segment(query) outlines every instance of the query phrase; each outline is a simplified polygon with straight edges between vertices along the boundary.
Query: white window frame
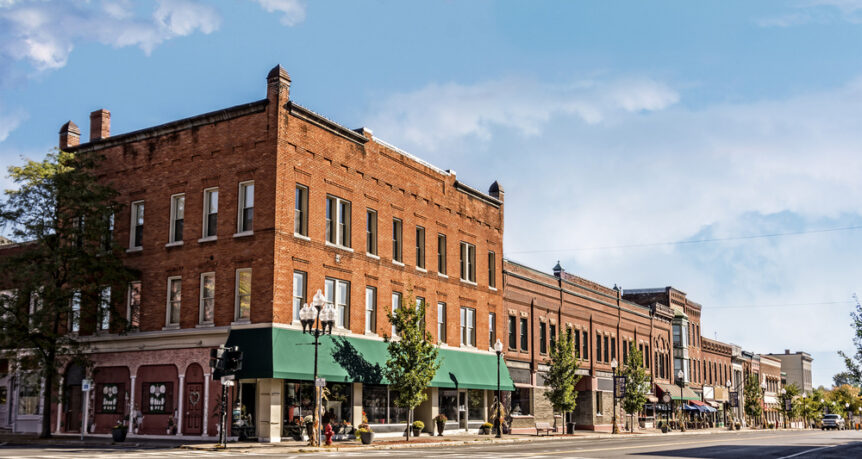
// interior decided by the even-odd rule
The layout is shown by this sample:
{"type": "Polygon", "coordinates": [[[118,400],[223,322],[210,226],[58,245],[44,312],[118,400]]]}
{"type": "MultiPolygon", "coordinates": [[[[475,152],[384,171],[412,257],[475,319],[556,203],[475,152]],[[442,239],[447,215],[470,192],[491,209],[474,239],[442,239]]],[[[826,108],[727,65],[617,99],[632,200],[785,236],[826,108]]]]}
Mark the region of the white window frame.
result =
{"type": "Polygon", "coordinates": [[[350,282],[345,280],[329,277],[325,277],[325,292],[326,302],[334,307],[336,311],[335,322],[335,326],[339,328],[344,329],[349,327],[350,292],[350,282]],[[343,304],[338,302],[338,293],[342,288],[346,294],[345,302],[343,304]],[[330,291],[332,294],[332,301],[330,301],[330,291]]]}
{"type": "Polygon", "coordinates": [[[460,241],[460,280],[475,285],[476,283],[476,245],[464,241],[460,241]]]}
{"type": "Polygon", "coordinates": [[[99,303],[97,327],[97,331],[110,331],[111,305],[111,286],[105,286],[100,289],[99,298],[99,303]]]}
{"type": "Polygon", "coordinates": [[[351,228],[352,222],[352,202],[334,195],[327,195],[325,203],[325,213],[331,201],[333,203],[334,219],[332,222],[326,221],[326,244],[347,249],[351,248],[352,242],[351,228]],[[347,213],[346,220],[343,210],[345,203],[347,208],[347,213]]]}
{"type": "Polygon", "coordinates": [[[309,187],[296,182],[295,195],[294,218],[294,235],[303,238],[308,238],[308,231],[309,211],[308,207],[309,199],[309,187]]]}
{"type": "Polygon", "coordinates": [[[488,251],[488,277],[489,275],[488,284],[489,288],[496,291],[496,255],[495,251],[488,251]]]}
{"type": "Polygon", "coordinates": [[[81,292],[77,290],[73,292],[71,300],[71,309],[69,329],[72,333],[76,333],[76,334],[80,332],[81,318],[81,292]]]}
{"type": "MultiPolygon", "coordinates": [[[[391,308],[393,319],[396,314],[398,309],[399,309],[402,298],[402,293],[400,292],[393,291],[391,297],[391,308]]],[[[398,336],[394,322],[391,326],[392,337],[397,338],[398,336]]]]}
{"type": "Polygon", "coordinates": [[[203,190],[203,207],[202,232],[201,241],[217,240],[218,222],[219,192],[219,187],[211,187],[203,190]],[[210,229],[209,215],[212,214],[216,214],[216,233],[209,235],[210,229]],[[215,197],[215,212],[212,212],[213,205],[212,203],[214,195],[215,197]]]}
{"type": "Polygon", "coordinates": [[[216,281],[215,272],[205,272],[200,274],[199,295],[199,324],[204,325],[210,325],[214,323],[215,311],[215,295],[216,281]],[[205,291],[205,278],[212,277],[213,284],[212,289],[212,297],[207,297],[204,295],[205,291]],[[208,299],[212,301],[212,314],[213,318],[210,320],[206,320],[204,312],[205,310],[205,301],[208,299]]]}
{"type": "Polygon", "coordinates": [[[253,273],[252,268],[240,268],[235,270],[235,315],[234,313],[235,322],[242,323],[250,322],[251,318],[251,310],[252,306],[251,302],[252,298],[253,273]],[[241,317],[240,315],[242,298],[243,296],[240,291],[240,283],[241,275],[248,273],[249,279],[249,293],[247,294],[248,298],[248,317],[241,317]]]}
{"type": "Polygon", "coordinates": [[[134,327],[133,322],[132,299],[133,285],[136,284],[138,285],[139,298],[139,302],[137,306],[138,310],[138,322],[137,327],[140,328],[140,310],[142,298],[142,281],[130,281],[127,287],[126,300],[126,315],[130,328],[134,327]]]}
{"type": "Polygon", "coordinates": [[[493,347],[498,337],[497,335],[496,318],[496,312],[488,312],[489,334],[489,349],[493,347]]]}
{"type": "Polygon", "coordinates": [[[293,270],[293,277],[292,300],[292,321],[295,323],[299,323],[299,312],[303,304],[307,302],[307,272],[298,270],[293,270]],[[301,292],[297,292],[297,280],[298,276],[302,281],[301,292]]]}
{"type": "Polygon", "coordinates": [[[375,209],[366,208],[366,254],[373,257],[379,257],[378,240],[378,213],[375,209]]]}
{"type": "Polygon", "coordinates": [[[438,342],[445,343],[448,337],[446,331],[447,324],[446,303],[444,302],[437,302],[437,338],[438,342]]]}
{"type": "Polygon", "coordinates": [[[392,259],[394,263],[403,265],[403,220],[393,216],[392,225],[392,259]],[[398,230],[396,233],[396,226],[398,230]]]}
{"type": "Polygon", "coordinates": [[[365,293],[365,332],[369,334],[376,334],[377,328],[377,322],[376,318],[377,310],[377,291],[376,287],[370,286],[366,286],[365,293]]]}
{"type": "Polygon", "coordinates": [[[462,346],[471,347],[476,347],[476,309],[462,306],[460,309],[460,322],[461,332],[460,337],[462,346]],[[472,318],[472,324],[471,321],[471,316],[472,318]]]}
{"type": "Polygon", "coordinates": [[[169,241],[168,245],[181,245],[183,242],[182,238],[178,239],[175,233],[176,223],[179,219],[177,215],[178,211],[178,203],[180,199],[182,200],[183,216],[182,218],[183,222],[183,233],[185,233],[184,215],[185,213],[185,193],[179,193],[171,195],[170,218],[169,241]]]}
{"type": "Polygon", "coordinates": [[[415,233],[416,237],[416,268],[422,271],[426,271],[426,243],[425,239],[426,231],[424,227],[417,225],[415,233]],[[421,242],[420,239],[420,234],[421,236],[421,242]]]}
{"type": "Polygon", "coordinates": [[[254,180],[240,182],[238,185],[237,214],[237,236],[253,234],[254,220],[254,203],[255,197],[254,180]],[[251,207],[252,211],[251,228],[244,228],[243,223],[244,210],[251,207]],[[252,199],[251,206],[245,207],[249,187],[252,187],[252,199]]]}
{"type": "Polygon", "coordinates": [[[438,233],[437,244],[437,248],[438,252],[437,256],[438,266],[438,275],[444,277],[448,277],[447,272],[447,236],[442,233],[438,233]]]}
{"type": "Polygon", "coordinates": [[[131,213],[130,222],[130,227],[129,250],[133,251],[142,249],[143,240],[141,240],[141,245],[135,245],[135,240],[138,232],[137,229],[137,223],[138,209],[141,209],[141,218],[142,222],[141,227],[141,232],[143,232],[145,221],[145,200],[140,200],[138,201],[133,201],[130,205],[131,213]]]}
{"type": "Polygon", "coordinates": [[[167,280],[167,288],[165,328],[179,328],[181,320],[182,294],[182,276],[170,276],[167,280]],[[179,305],[178,320],[175,324],[171,322],[172,303],[171,292],[171,286],[174,281],[179,281],[180,285],[180,298],[178,304],[179,305]]]}

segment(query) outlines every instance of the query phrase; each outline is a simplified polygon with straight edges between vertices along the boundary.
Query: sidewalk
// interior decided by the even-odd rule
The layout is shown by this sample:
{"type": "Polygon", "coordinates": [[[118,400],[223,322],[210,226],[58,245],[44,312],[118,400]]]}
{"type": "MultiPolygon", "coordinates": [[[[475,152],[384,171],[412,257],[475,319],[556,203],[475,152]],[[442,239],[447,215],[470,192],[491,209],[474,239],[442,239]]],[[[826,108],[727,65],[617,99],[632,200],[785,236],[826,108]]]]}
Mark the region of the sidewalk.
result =
{"type": "MultiPolygon", "coordinates": [[[[103,436],[87,436],[82,441],[79,436],[59,435],[54,435],[50,438],[44,439],[32,434],[22,434],[0,433],[0,446],[32,446],[36,445],[43,446],[76,447],[95,448],[112,447],[158,449],[175,448],[186,446],[195,446],[187,440],[150,439],[142,438],[135,438],[119,443],[113,442],[112,438],[103,436]]],[[[206,445],[212,446],[212,442],[207,442],[206,445]]]]}

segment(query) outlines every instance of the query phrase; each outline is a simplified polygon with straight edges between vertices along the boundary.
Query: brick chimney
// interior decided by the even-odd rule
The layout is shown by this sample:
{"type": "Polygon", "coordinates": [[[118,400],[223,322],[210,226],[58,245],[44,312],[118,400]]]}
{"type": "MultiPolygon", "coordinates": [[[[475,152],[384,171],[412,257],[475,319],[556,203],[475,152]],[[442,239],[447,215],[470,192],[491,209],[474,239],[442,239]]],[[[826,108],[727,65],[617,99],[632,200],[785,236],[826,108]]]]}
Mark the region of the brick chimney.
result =
{"type": "Polygon", "coordinates": [[[110,136],[110,111],[103,109],[94,111],[90,115],[90,141],[93,141],[106,138],[110,136]]]}
{"type": "Polygon", "coordinates": [[[59,146],[60,150],[64,150],[70,147],[76,146],[80,144],[80,130],[74,122],[70,121],[61,126],[59,133],[59,146]]]}

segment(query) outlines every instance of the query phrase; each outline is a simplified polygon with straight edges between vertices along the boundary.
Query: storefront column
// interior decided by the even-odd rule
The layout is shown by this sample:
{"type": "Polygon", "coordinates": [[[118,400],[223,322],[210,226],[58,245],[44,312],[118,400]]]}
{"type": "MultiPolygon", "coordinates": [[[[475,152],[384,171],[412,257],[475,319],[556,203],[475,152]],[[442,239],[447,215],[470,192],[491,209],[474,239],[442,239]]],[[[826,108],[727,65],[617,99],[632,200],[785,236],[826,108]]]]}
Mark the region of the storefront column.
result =
{"type": "Polygon", "coordinates": [[[202,427],[203,436],[209,436],[208,430],[209,410],[209,404],[211,377],[210,373],[204,373],[204,397],[203,412],[204,414],[203,418],[202,427]]]}
{"type": "Polygon", "coordinates": [[[130,374],[130,392],[128,412],[129,416],[129,421],[128,426],[129,432],[136,434],[137,433],[133,428],[135,421],[136,417],[135,408],[135,402],[136,374],[130,374]]]}
{"type": "Polygon", "coordinates": [[[177,431],[176,435],[182,435],[183,424],[182,426],[184,415],[183,417],[184,399],[184,374],[179,374],[179,388],[178,392],[179,396],[177,407],[178,405],[177,418],[177,431]]]}
{"type": "Polygon", "coordinates": [[[353,383],[352,386],[353,395],[352,398],[353,402],[352,413],[352,423],[355,427],[362,423],[362,414],[363,410],[362,403],[363,396],[362,385],[361,383],[353,383]]]}
{"type": "MultiPolygon", "coordinates": [[[[60,376],[59,380],[58,393],[59,397],[57,407],[57,415],[56,428],[55,432],[60,434],[61,430],[61,424],[63,405],[62,401],[63,399],[64,377],[60,376]]],[[[9,397],[7,394],[7,401],[9,397]]]]}
{"type": "Polygon", "coordinates": [[[282,393],[283,381],[279,379],[258,379],[257,382],[257,433],[259,442],[277,443],[281,441],[282,413],[282,393]]]}

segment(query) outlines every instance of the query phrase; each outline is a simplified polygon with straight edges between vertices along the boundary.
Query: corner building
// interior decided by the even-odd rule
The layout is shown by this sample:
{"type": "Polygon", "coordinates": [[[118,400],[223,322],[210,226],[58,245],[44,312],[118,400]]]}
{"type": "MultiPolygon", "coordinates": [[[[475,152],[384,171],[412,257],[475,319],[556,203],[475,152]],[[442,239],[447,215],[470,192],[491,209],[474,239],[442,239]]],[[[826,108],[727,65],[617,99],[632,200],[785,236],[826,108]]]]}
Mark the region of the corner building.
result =
{"type": "MultiPolygon", "coordinates": [[[[221,344],[238,345],[244,353],[244,365],[231,392],[260,441],[277,442],[313,408],[313,345],[299,324],[299,308],[320,289],[337,310],[335,331],[321,338],[319,372],[330,394],[323,407],[334,422],[360,423],[364,411],[376,432],[403,432],[407,412],[393,405],[394,395],[381,373],[388,355],[383,337],[394,333],[385,313],[412,295],[427,307],[426,331],[441,344],[441,366],[415,416],[431,431],[436,414],[446,413],[452,429],[474,427],[487,419],[496,386],[497,357],[492,350],[502,310],[503,189],[495,182],[486,194],[459,182],[454,172],[441,170],[375,137],[369,129],[350,130],[290,101],[290,76],[279,65],[268,74],[265,99],[121,135],[110,136],[110,113],[102,109],[91,115],[90,142],[80,144],[80,130],[70,121],[60,131],[60,149],[76,152],[93,151],[105,156],[99,173],[119,191],[125,214],[115,216],[114,237],[126,250],[127,263],[141,272],[140,280],[109,293],[116,310],[125,311],[134,331],[126,334],[83,323],[79,332],[91,345],[92,371],[70,365],[63,375],[56,427],[58,433],[81,430],[81,379],[94,377],[97,390],[90,392],[90,432],[107,433],[119,415],[131,413],[136,422],[132,435],[214,436],[217,432],[215,410],[221,387],[208,366],[210,350],[221,344]],[[172,417],[177,427],[175,434],[168,426],[172,417]]],[[[502,389],[511,390],[511,380],[503,365],[502,389]]]]}

